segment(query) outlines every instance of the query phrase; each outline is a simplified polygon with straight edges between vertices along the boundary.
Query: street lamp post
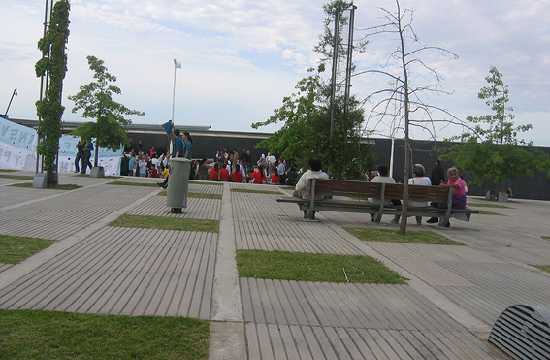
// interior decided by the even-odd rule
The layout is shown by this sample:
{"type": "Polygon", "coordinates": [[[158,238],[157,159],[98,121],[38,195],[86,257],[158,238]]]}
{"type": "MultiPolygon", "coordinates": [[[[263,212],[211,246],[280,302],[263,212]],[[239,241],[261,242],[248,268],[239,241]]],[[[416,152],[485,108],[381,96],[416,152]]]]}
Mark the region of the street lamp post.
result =
{"type": "MultiPolygon", "coordinates": [[[[177,69],[181,69],[181,63],[174,59],[174,74],[173,89],[172,114],[171,121],[172,119],[173,130],[175,130],[175,107],[176,89],[177,69]]],[[[170,142],[170,147],[169,149],[170,153],[173,153],[173,148],[174,144],[173,143],[173,139],[171,139],[170,142]]]]}

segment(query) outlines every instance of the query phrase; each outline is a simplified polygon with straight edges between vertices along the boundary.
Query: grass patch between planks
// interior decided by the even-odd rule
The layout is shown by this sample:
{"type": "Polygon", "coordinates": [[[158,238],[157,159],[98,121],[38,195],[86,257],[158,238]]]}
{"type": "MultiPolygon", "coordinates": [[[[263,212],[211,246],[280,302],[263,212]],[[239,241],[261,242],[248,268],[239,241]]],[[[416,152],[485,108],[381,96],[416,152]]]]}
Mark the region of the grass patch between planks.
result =
{"type": "Polygon", "coordinates": [[[541,236],[542,239],[546,240],[550,240],[550,236],[541,236]]]}
{"type": "Polygon", "coordinates": [[[8,169],[0,169],[0,173],[14,173],[19,171],[20,170],[8,169]]]}
{"type": "MultiPolygon", "coordinates": [[[[213,199],[217,199],[221,200],[222,199],[222,195],[221,194],[211,193],[189,192],[187,194],[188,199],[189,198],[194,198],[213,199]]],[[[166,196],[167,194],[167,190],[162,190],[158,195],[162,196],[166,196]]]]}
{"type": "Polygon", "coordinates": [[[116,181],[113,181],[106,183],[112,185],[132,186],[153,187],[158,187],[158,185],[156,182],[138,181],[114,180],[116,181]]]}
{"type": "Polygon", "coordinates": [[[514,209],[514,208],[504,205],[494,202],[496,203],[488,202],[484,202],[477,200],[476,201],[472,201],[469,203],[469,207],[476,208],[482,207],[485,208],[508,209],[514,209]]]}
{"type": "Polygon", "coordinates": [[[550,273],[550,265],[535,265],[533,266],[540,270],[544,272],[550,273]]]}
{"type": "Polygon", "coordinates": [[[437,233],[430,231],[409,231],[404,235],[400,234],[399,230],[357,227],[344,227],[347,231],[361,240],[365,241],[378,242],[405,243],[443,244],[444,245],[465,245],[462,243],[453,241],[437,233]]]}
{"type": "Polygon", "coordinates": [[[177,217],[157,216],[134,215],[128,214],[123,214],[111,223],[111,226],[121,227],[140,228],[157,229],[170,230],[187,231],[208,232],[217,233],[219,225],[218,220],[204,219],[181,218],[177,217]]]}
{"type": "Polygon", "coordinates": [[[222,186],[223,184],[223,182],[210,181],[196,180],[189,180],[189,183],[192,184],[199,184],[217,186],[222,186]]]}
{"type": "Polygon", "coordinates": [[[328,282],[378,283],[395,284],[403,284],[406,280],[397,273],[389,269],[377,260],[368,256],[339,255],[302,253],[278,251],[248,250],[237,250],[237,257],[238,268],[240,277],[246,277],[272,279],[328,282]]]}
{"type": "Polygon", "coordinates": [[[280,191],[274,190],[263,190],[257,189],[239,188],[231,188],[231,192],[246,193],[266,194],[279,195],[283,195],[280,191]]]}
{"type": "Polygon", "coordinates": [[[18,175],[4,174],[0,174],[0,178],[10,179],[17,180],[33,180],[33,178],[32,176],[18,175]]]}
{"type": "Polygon", "coordinates": [[[0,263],[9,264],[16,264],[51,245],[54,241],[35,238],[20,237],[7,235],[0,235],[0,263]]]}
{"type": "MultiPolygon", "coordinates": [[[[74,190],[82,187],[81,185],[75,184],[57,184],[56,186],[44,188],[46,189],[59,190],[74,190]]],[[[10,186],[26,188],[33,188],[33,183],[27,182],[23,182],[25,183],[17,183],[9,185],[10,186]]]]}
{"type": "Polygon", "coordinates": [[[0,360],[15,360],[51,359],[62,360],[76,359],[87,360],[126,359],[173,359],[196,360],[208,359],[209,341],[209,325],[208,321],[179,317],[123,316],[83,314],[47,311],[25,310],[0,310],[0,360]]]}
{"type": "Polygon", "coordinates": [[[472,209],[479,211],[479,214],[489,215],[506,216],[508,215],[500,213],[493,211],[487,210],[483,210],[475,209],[475,205],[472,209]]]}

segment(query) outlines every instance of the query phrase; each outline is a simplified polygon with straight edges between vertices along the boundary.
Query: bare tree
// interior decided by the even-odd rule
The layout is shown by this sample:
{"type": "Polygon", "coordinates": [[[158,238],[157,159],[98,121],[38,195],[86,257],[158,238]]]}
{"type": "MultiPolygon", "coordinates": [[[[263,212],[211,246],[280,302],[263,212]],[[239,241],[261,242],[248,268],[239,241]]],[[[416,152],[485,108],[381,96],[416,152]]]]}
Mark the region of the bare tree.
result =
{"type": "Polygon", "coordinates": [[[404,134],[404,186],[401,224],[400,229],[402,233],[406,233],[408,205],[408,180],[410,173],[412,159],[409,131],[411,127],[416,127],[427,133],[432,139],[436,139],[438,129],[452,124],[467,126],[465,122],[454,115],[445,108],[429,103],[424,99],[426,94],[451,94],[440,87],[441,75],[433,65],[423,57],[434,56],[445,56],[457,59],[458,55],[444,48],[436,46],[429,46],[421,44],[413,25],[413,10],[402,8],[399,0],[395,0],[396,9],[392,11],[383,8],[379,8],[384,20],[382,24],[357,30],[364,32],[360,40],[364,43],[369,39],[376,36],[391,36],[398,44],[397,48],[388,55],[386,63],[379,68],[355,72],[354,76],[364,75],[375,76],[381,76],[389,80],[388,87],[374,90],[363,99],[363,106],[370,106],[370,112],[366,122],[366,129],[374,123],[374,127],[369,130],[374,132],[379,125],[388,120],[392,122],[392,129],[402,129],[404,134]],[[413,73],[415,78],[410,78],[413,73]]]}

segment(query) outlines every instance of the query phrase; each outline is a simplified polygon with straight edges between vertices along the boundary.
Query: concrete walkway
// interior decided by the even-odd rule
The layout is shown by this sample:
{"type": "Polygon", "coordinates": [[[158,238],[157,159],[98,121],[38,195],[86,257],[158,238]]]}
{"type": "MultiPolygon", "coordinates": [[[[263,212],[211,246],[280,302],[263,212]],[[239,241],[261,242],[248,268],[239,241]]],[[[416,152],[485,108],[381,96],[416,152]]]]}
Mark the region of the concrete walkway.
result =
{"type": "Polygon", "coordinates": [[[156,188],[112,185],[87,178],[71,177],[62,181],[71,182],[75,179],[88,186],[74,191],[36,190],[3,186],[0,191],[0,233],[44,238],[56,241],[51,247],[12,267],[0,265],[0,308],[13,309],[30,308],[92,313],[168,316],[188,316],[211,321],[210,359],[505,359],[503,355],[483,338],[501,310],[515,303],[550,304],[550,277],[529,265],[550,264],[550,241],[541,240],[540,235],[550,235],[550,226],[545,221],[550,215],[550,203],[522,202],[510,204],[513,209],[494,209],[507,216],[485,215],[474,216],[470,224],[455,223],[444,235],[467,244],[463,246],[409,244],[364,243],[349,234],[340,226],[349,224],[369,226],[366,215],[322,213],[319,222],[304,222],[296,205],[275,203],[276,195],[230,191],[234,186],[258,189],[264,187],[229,184],[190,184],[190,192],[221,194],[223,199],[190,198],[188,209],[181,215],[170,214],[156,188]],[[234,254],[239,248],[334,254],[371,255],[409,279],[406,285],[345,284],[239,278],[234,254]],[[122,213],[220,220],[220,234],[147,229],[114,228],[108,224],[122,213]],[[31,202],[17,207],[17,199],[31,202]]]}

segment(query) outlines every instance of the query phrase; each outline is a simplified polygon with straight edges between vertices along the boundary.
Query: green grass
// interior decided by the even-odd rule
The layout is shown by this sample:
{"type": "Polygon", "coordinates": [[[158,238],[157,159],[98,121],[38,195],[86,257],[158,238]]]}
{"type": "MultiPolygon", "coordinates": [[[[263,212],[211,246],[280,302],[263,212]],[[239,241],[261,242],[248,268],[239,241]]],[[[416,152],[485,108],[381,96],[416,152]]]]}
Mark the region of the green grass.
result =
{"type": "Polygon", "coordinates": [[[140,317],[82,314],[47,311],[21,310],[0,310],[0,360],[23,360],[46,359],[67,360],[148,359],[153,360],[176,359],[191,360],[208,359],[209,341],[209,325],[207,321],[178,317],[140,317]]]}
{"type": "Polygon", "coordinates": [[[0,235],[0,263],[9,264],[16,264],[51,245],[53,241],[35,238],[18,237],[6,235],[0,235]]]}
{"type": "Polygon", "coordinates": [[[550,240],[550,236],[541,236],[542,239],[546,240],[550,240]]]}
{"type": "MultiPolygon", "coordinates": [[[[478,210],[479,212],[479,214],[489,215],[506,216],[508,216],[507,215],[500,213],[488,210],[478,210]]],[[[475,209],[475,208],[476,207],[472,208],[475,209]]]]}
{"type": "Polygon", "coordinates": [[[189,183],[192,184],[200,184],[207,185],[218,186],[222,186],[223,184],[223,182],[206,181],[198,180],[190,180],[189,183]]]}
{"type": "Polygon", "coordinates": [[[20,170],[8,169],[0,169],[0,172],[7,173],[13,173],[18,171],[20,170]]]}
{"type": "MultiPolygon", "coordinates": [[[[213,199],[222,199],[222,195],[221,194],[211,193],[189,192],[188,191],[187,196],[190,198],[194,198],[213,199]]],[[[164,190],[157,194],[161,196],[166,196],[168,191],[164,190]]]]}
{"type": "Polygon", "coordinates": [[[540,270],[546,272],[550,273],[550,265],[537,265],[533,266],[540,270]]]}
{"type": "Polygon", "coordinates": [[[249,189],[247,188],[231,188],[232,193],[233,192],[246,193],[266,194],[282,195],[281,191],[271,190],[249,189]]]}
{"type": "MultiPolygon", "coordinates": [[[[103,178],[108,179],[112,179],[116,180],[117,179],[121,179],[121,177],[117,176],[106,176],[103,178]]],[[[75,176],[82,177],[88,177],[89,179],[90,175],[88,174],[82,174],[80,173],[75,176]]]]}
{"type": "Polygon", "coordinates": [[[121,227],[142,228],[187,231],[208,232],[218,233],[219,224],[217,220],[183,218],[160,216],[147,216],[139,215],[123,214],[111,223],[111,226],[121,227]]]}
{"type": "Polygon", "coordinates": [[[475,208],[482,207],[487,208],[506,209],[512,209],[514,208],[504,205],[500,204],[496,202],[484,202],[477,200],[475,201],[470,202],[469,206],[475,208]]]}
{"type": "Polygon", "coordinates": [[[10,179],[17,180],[33,180],[33,178],[32,176],[16,175],[4,174],[0,174],[0,178],[10,179]]]}
{"type": "MultiPolygon", "coordinates": [[[[115,180],[108,183],[106,183],[112,185],[133,186],[154,187],[158,187],[158,186],[157,182],[139,181],[116,180],[115,180]]],[[[160,182],[163,179],[159,179],[160,182]]]]}
{"type": "Polygon", "coordinates": [[[237,250],[237,257],[238,270],[241,277],[263,278],[270,279],[330,282],[378,283],[403,284],[406,280],[397,273],[392,271],[376,260],[368,256],[337,255],[301,253],[277,251],[245,250],[237,250]]]}
{"type": "MultiPolygon", "coordinates": [[[[47,189],[60,190],[74,190],[82,187],[81,185],[73,184],[58,184],[52,187],[48,187],[47,189]]],[[[18,183],[12,184],[9,186],[28,188],[33,188],[33,184],[29,182],[26,182],[22,183],[18,183]]]]}
{"type": "Polygon", "coordinates": [[[430,231],[409,231],[404,235],[400,234],[398,230],[358,227],[345,227],[345,229],[353,235],[364,241],[379,242],[404,243],[418,243],[433,244],[456,245],[465,245],[463,244],[449,239],[437,233],[430,231]]]}

